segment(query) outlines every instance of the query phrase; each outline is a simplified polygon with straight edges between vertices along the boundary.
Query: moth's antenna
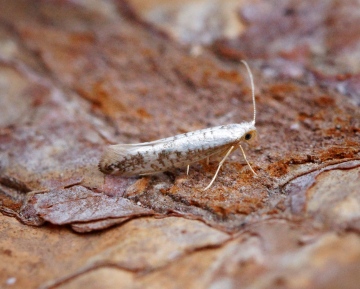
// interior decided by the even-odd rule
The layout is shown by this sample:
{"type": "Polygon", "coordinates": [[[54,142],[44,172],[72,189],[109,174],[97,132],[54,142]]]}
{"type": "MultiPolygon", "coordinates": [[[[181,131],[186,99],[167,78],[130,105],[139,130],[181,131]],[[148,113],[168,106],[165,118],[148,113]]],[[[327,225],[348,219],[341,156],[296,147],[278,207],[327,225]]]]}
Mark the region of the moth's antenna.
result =
{"type": "Polygon", "coordinates": [[[254,109],[253,122],[255,124],[256,115],[256,111],[255,96],[255,92],[254,85],[253,76],[249,67],[246,61],[242,60],[241,61],[245,66],[248,72],[250,78],[252,94],[253,105],[254,109]]]}

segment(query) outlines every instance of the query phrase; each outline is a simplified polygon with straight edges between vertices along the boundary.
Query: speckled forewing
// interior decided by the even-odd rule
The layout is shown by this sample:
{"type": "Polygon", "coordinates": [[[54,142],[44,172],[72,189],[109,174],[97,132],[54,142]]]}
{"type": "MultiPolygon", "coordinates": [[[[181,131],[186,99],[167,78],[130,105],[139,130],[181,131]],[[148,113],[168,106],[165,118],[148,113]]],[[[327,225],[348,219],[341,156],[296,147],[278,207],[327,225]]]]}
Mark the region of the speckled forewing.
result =
{"type": "Polygon", "coordinates": [[[215,154],[224,152],[229,145],[205,150],[207,151],[195,150],[190,150],[185,153],[177,150],[171,150],[171,151],[163,149],[159,151],[156,149],[142,146],[142,144],[126,145],[119,144],[121,145],[112,146],[108,147],[99,165],[100,170],[104,173],[109,174],[116,174],[124,176],[141,175],[150,174],[165,171],[172,168],[179,168],[198,161],[215,154]]]}
{"type": "Polygon", "coordinates": [[[205,129],[187,133],[151,142],[136,144],[122,144],[110,146],[107,148],[99,164],[99,169],[103,172],[109,174],[117,174],[125,176],[139,175],[148,174],[165,171],[172,168],[182,167],[206,158],[215,154],[220,154],[228,150],[234,144],[240,141],[241,137],[247,132],[254,129],[253,123],[245,123],[241,124],[234,124],[205,129]]]}

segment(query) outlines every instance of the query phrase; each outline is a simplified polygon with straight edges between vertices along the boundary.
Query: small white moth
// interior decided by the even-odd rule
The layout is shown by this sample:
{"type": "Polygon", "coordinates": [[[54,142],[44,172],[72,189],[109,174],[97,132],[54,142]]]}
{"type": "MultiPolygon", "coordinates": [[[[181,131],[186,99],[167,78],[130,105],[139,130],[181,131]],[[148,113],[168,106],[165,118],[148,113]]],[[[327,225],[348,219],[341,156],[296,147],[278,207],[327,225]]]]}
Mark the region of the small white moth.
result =
{"type": "Polygon", "coordinates": [[[124,176],[147,175],[187,166],[187,174],[189,171],[189,165],[195,162],[206,159],[208,160],[210,156],[225,154],[218,167],[210,183],[204,190],[210,188],[217,176],[222,165],[230,153],[239,146],[246,162],[254,174],[256,174],[248,162],[244,151],[240,143],[243,141],[248,141],[256,135],[255,119],[256,115],[255,96],[253,79],[252,74],[248,65],[245,61],[242,61],[249,73],[251,84],[253,105],[254,109],[253,118],[252,122],[243,122],[239,124],[231,124],[213,127],[177,135],[155,141],[136,144],[121,144],[108,146],[105,151],[99,163],[99,170],[106,174],[112,174],[124,176]]]}

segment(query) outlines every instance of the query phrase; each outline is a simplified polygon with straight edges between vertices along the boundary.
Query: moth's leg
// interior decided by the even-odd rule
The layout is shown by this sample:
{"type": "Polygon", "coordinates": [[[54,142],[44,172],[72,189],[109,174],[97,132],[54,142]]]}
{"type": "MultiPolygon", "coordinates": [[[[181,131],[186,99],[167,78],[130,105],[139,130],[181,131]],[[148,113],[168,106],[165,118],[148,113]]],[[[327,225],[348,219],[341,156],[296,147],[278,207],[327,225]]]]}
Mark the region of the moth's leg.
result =
{"type": "Polygon", "coordinates": [[[211,186],[215,180],[221,167],[230,153],[231,153],[234,148],[234,146],[231,146],[230,149],[229,149],[224,157],[220,162],[217,169],[215,174],[210,183],[204,190],[204,191],[211,187],[211,186]]]}
{"type": "Polygon", "coordinates": [[[239,143],[239,146],[242,152],[244,158],[251,171],[254,173],[252,174],[258,175],[256,173],[252,168],[246,157],[245,153],[241,145],[239,143]]]}
{"type": "Polygon", "coordinates": [[[189,169],[190,165],[187,165],[187,175],[189,175],[189,169]]]}

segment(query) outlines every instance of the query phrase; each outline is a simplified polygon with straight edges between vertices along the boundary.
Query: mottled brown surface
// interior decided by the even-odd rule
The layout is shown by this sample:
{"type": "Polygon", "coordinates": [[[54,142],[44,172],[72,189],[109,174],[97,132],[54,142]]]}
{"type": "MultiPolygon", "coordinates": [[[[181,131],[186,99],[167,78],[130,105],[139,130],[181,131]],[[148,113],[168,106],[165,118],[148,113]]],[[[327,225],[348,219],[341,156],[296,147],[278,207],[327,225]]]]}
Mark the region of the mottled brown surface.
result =
{"type": "Polygon", "coordinates": [[[230,1],[225,4],[221,1],[146,2],[136,1],[10,1],[0,0],[0,212],[0,288],[355,288],[360,284],[360,63],[359,4],[354,1],[230,1]],[[97,168],[101,153],[107,144],[143,142],[212,126],[252,120],[252,102],[246,73],[239,63],[239,59],[246,59],[253,71],[256,85],[258,139],[244,149],[258,176],[253,175],[238,152],[232,154],[221,170],[213,186],[203,193],[216,168],[219,160],[192,165],[188,177],[185,168],[151,176],[127,178],[103,175],[97,168]]]}

